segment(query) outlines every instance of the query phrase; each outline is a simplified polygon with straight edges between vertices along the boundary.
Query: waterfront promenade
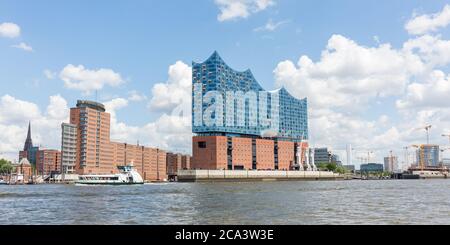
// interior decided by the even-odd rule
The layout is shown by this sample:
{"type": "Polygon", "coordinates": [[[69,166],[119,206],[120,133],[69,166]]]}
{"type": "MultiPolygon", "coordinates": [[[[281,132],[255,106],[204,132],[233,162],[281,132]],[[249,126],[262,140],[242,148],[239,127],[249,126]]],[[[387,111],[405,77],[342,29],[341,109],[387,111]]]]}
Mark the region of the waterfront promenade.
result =
{"type": "Polygon", "coordinates": [[[264,171],[242,170],[180,170],[178,173],[178,181],[183,182],[222,181],[257,181],[278,180],[282,181],[295,180],[332,180],[343,179],[344,176],[331,172],[323,171],[264,171]]]}

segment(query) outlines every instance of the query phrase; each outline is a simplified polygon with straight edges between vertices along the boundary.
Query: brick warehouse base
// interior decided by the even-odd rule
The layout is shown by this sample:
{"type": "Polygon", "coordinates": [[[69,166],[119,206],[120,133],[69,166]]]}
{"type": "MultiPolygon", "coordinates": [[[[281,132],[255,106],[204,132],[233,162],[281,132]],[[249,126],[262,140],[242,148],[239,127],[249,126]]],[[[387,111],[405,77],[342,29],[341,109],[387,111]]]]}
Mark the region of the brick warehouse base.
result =
{"type": "MultiPolygon", "coordinates": [[[[298,143],[287,141],[283,141],[272,139],[265,139],[245,137],[209,136],[193,136],[193,155],[191,169],[206,170],[291,170],[296,161],[296,150],[298,143]]],[[[309,146],[305,143],[302,147],[305,148],[309,146]]]]}

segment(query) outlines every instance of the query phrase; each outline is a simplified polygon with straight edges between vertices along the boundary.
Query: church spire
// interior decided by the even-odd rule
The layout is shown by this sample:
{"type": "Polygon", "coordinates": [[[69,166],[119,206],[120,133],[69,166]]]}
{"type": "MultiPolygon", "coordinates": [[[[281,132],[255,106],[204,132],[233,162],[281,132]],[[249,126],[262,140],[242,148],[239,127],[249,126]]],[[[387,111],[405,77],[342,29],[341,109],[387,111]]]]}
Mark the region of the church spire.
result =
{"type": "Polygon", "coordinates": [[[28,129],[27,137],[24,145],[24,151],[26,151],[31,148],[33,147],[33,145],[31,135],[31,122],[29,122],[28,129]]]}

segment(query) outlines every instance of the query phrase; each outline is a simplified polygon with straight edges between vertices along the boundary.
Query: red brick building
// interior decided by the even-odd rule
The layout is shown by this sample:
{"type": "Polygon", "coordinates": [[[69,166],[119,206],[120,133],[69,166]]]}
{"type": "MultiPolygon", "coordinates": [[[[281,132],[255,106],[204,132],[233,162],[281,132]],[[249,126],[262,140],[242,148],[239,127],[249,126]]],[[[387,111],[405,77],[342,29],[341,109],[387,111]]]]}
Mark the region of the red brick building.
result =
{"type": "MultiPolygon", "coordinates": [[[[301,143],[297,143],[290,141],[284,141],[273,139],[267,139],[243,137],[209,136],[193,136],[193,153],[191,169],[227,170],[292,170],[296,162],[296,153],[301,143]]],[[[305,142],[302,147],[302,154],[308,146],[305,142]]]]}
{"type": "Polygon", "coordinates": [[[175,176],[179,170],[186,170],[191,168],[191,156],[177,153],[167,153],[167,160],[166,158],[167,166],[167,174],[170,178],[170,176],[175,176]]]}
{"type": "Polygon", "coordinates": [[[36,156],[36,170],[39,175],[48,175],[52,173],[53,172],[59,172],[61,167],[61,152],[57,150],[49,150],[45,149],[47,150],[41,150],[37,151],[36,156]]]}
{"type": "Polygon", "coordinates": [[[79,174],[96,174],[117,173],[117,166],[130,165],[131,163],[146,181],[163,181],[167,179],[166,162],[166,151],[159,149],[124,143],[114,142],[110,140],[110,114],[106,112],[104,105],[96,102],[88,101],[78,101],[76,107],[70,109],[70,124],[77,126],[76,153],[76,172],[79,174]]]}

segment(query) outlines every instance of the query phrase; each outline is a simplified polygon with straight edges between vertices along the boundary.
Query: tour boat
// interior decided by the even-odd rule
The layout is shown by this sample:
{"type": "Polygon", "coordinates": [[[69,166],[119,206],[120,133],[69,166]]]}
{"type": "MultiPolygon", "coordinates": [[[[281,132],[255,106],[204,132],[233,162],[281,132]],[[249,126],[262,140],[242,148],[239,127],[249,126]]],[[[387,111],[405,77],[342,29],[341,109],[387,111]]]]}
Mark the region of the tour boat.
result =
{"type": "Polygon", "coordinates": [[[7,182],[5,180],[1,179],[0,180],[0,185],[7,185],[7,182]]]}
{"type": "Polygon", "coordinates": [[[101,174],[97,175],[93,174],[89,175],[80,175],[78,181],[74,182],[77,184],[84,185],[133,185],[144,184],[144,181],[140,174],[131,166],[118,166],[119,174],[101,174]]]}

